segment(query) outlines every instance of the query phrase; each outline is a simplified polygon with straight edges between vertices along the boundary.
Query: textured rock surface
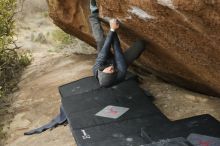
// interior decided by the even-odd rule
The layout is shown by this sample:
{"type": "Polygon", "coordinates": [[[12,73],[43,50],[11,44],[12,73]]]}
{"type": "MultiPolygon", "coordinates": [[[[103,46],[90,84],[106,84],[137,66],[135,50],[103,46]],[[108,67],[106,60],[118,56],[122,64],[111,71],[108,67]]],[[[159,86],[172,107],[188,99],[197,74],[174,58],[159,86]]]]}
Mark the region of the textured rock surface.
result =
{"type": "MultiPolygon", "coordinates": [[[[220,11],[220,0],[126,0],[117,1],[113,0],[98,0],[98,3],[100,11],[100,17],[118,17],[122,23],[121,28],[119,32],[122,43],[125,48],[132,44],[136,38],[140,38],[144,39],[150,43],[146,50],[138,61],[138,66],[153,73],[167,81],[172,82],[190,89],[211,95],[220,96],[220,11]]],[[[77,37],[93,46],[96,46],[93,37],[92,39],[91,30],[88,22],[89,10],[89,0],[47,0],[48,2],[50,15],[54,22],[54,23],[67,32],[77,37]]]]}

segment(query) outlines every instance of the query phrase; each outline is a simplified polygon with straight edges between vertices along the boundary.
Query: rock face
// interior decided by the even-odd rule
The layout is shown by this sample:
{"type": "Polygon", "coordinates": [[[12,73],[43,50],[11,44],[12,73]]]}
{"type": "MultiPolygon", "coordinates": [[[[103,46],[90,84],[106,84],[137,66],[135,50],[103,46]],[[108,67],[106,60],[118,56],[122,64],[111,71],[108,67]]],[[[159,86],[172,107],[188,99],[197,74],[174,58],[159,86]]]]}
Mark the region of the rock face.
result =
{"type": "MultiPolygon", "coordinates": [[[[166,81],[171,82],[189,89],[210,95],[216,96],[220,96],[220,12],[220,0],[122,0],[118,1],[114,0],[97,0],[101,18],[108,17],[115,17],[119,18],[122,24],[120,29],[118,32],[124,49],[130,45],[138,38],[142,38],[149,42],[146,50],[137,62],[139,68],[143,70],[147,70],[158,76],[166,81]]],[[[95,47],[95,42],[91,34],[90,26],[88,21],[88,17],[90,13],[89,8],[89,0],[47,0],[49,7],[49,13],[55,24],[57,25],[65,31],[73,35],[95,47]]],[[[107,28],[106,23],[102,23],[106,30],[107,28]]]]}

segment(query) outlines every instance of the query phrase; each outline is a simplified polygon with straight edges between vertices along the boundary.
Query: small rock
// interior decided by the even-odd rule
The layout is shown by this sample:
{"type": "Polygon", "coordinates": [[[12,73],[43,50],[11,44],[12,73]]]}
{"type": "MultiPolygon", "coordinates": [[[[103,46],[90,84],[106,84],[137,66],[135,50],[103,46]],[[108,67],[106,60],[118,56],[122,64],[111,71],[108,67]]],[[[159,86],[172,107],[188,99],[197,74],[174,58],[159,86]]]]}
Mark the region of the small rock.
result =
{"type": "Polygon", "coordinates": [[[35,38],[34,33],[31,33],[31,41],[34,41],[35,38]]]}
{"type": "Polygon", "coordinates": [[[195,101],[196,99],[196,97],[192,95],[185,95],[185,99],[186,98],[190,100],[195,101]]]}
{"type": "Polygon", "coordinates": [[[201,102],[207,102],[208,100],[208,98],[206,97],[198,97],[197,99],[201,102]]]}
{"type": "Polygon", "coordinates": [[[35,40],[36,42],[40,42],[41,43],[46,44],[47,42],[46,38],[43,33],[39,33],[36,39],[35,40]]]}
{"type": "Polygon", "coordinates": [[[24,113],[19,113],[21,114],[17,114],[14,119],[12,123],[10,125],[10,129],[16,129],[16,130],[28,128],[28,127],[31,123],[29,120],[25,119],[23,119],[24,113]]]}

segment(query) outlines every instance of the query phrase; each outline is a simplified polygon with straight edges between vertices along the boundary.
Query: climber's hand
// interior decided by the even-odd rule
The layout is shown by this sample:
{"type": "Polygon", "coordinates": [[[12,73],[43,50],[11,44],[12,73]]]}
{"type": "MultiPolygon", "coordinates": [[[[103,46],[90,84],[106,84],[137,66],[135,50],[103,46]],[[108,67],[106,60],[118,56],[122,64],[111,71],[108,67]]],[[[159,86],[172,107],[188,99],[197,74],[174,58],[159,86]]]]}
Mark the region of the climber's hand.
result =
{"type": "Polygon", "coordinates": [[[116,19],[111,19],[109,23],[110,23],[110,28],[113,30],[115,30],[119,28],[119,21],[116,19]]]}

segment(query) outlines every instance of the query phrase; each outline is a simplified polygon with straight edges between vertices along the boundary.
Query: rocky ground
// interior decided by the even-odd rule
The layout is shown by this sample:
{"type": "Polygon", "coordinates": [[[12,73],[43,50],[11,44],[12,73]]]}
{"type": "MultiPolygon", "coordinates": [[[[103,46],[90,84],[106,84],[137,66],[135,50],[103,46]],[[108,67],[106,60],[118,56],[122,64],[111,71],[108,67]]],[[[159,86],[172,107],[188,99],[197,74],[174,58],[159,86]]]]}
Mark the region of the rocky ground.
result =
{"type": "MultiPolygon", "coordinates": [[[[60,100],[60,96],[58,92],[58,87],[63,84],[91,75],[91,69],[95,59],[95,50],[80,41],[73,39],[73,44],[65,46],[60,47],[54,39],[52,33],[58,29],[49,18],[47,14],[47,8],[44,1],[31,2],[27,0],[24,9],[31,6],[34,8],[30,11],[22,13],[18,18],[17,24],[19,45],[21,45],[23,49],[31,52],[33,60],[31,64],[26,69],[23,74],[20,82],[18,86],[19,90],[12,95],[13,99],[13,104],[11,110],[15,113],[11,123],[6,125],[4,129],[8,134],[5,146],[75,146],[75,143],[68,126],[61,126],[56,128],[51,131],[47,131],[41,134],[30,136],[24,136],[23,133],[31,129],[41,126],[49,121],[59,112],[60,100]],[[85,52],[90,55],[81,55],[85,52]],[[75,51],[78,54],[74,54],[75,51]]],[[[147,90],[155,96],[155,103],[162,112],[172,120],[175,120],[201,114],[208,113],[220,120],[220,99],[188,91],[170,84],[165,83],[151,75],[142,76],[142,87],[147,90]]]]}

